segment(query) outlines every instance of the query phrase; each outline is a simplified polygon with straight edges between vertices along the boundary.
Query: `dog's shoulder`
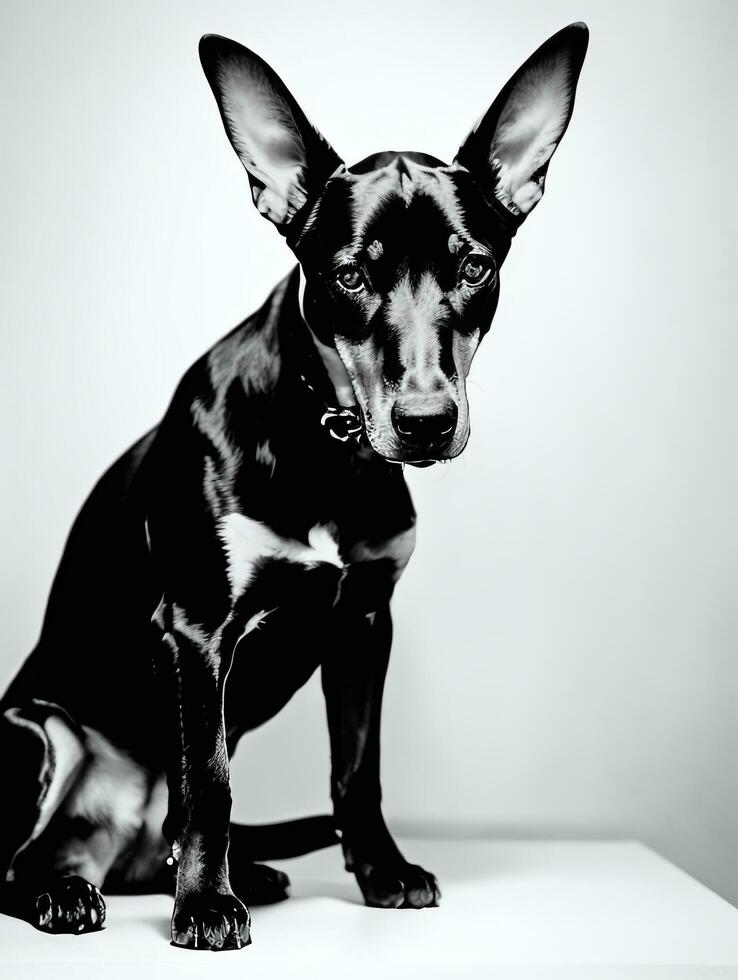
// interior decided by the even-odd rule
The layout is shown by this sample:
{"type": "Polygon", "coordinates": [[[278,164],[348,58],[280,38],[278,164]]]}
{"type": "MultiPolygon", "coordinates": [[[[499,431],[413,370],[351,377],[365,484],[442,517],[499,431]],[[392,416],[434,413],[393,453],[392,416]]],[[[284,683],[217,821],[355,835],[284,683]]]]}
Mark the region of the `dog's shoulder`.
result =
{"type": "Polygon", "coordinates": [[[280,323],[284,318],[286,305],[294,293],[295,275],[294,270],[281,280],[272,291],[261,308],[214,345],[202,360],[211,388],[215,391],[226,389],[235,382],[242,386],[246,394],[262,394],[273,389],[279,377],[282,359],[280,343],[280,323]]]}
{"type": "Polygon", "coordinates": [[[279,377],[282,359],[280,340],[280,323],[284,316],[286,302],[294,282],[294,269],[276,285],[262,306],[218,341],[188,369],[179,384],[173,400],[190,402],[195,398],[217,398],[219,394],[224,394],[236,383],[246,395],[266,393],[274,387],[279,377]]]}
{"type": "Polygon", "coordinates": [[[297,309],[297,270],[292,270],[273,289],[262,306],[218,341],[185,372],[177,386],[161,424],[162,436],[167,440],[195,429],[207,434],[212,441],[216,429],[228,428],[228,418],[239,414],[242,409],[254,411],[259,401],[273,392],[280,378],[283,358],[281,338],[283,321],[288,318],[290,302],[297,309]]]}

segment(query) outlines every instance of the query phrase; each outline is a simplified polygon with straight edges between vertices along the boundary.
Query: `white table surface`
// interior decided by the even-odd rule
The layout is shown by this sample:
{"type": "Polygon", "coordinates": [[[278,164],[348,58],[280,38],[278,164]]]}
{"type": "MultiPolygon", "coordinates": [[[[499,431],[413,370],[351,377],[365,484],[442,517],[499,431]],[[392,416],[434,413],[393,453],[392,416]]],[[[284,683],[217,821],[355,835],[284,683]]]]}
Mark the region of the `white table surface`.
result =
{"type": "Polygon", "coordinates": [[[167,945],[172,901],[165,896],[109,897],[106,931],[86,936],[45,936],[20,921],[0,916],[0,977],[4,980],[69,977],[136,980],[201,977],[237,977],[258,980],[333,980],[422,980],[476,978],[583,980],[660,980],[664,978],[738,978],[738,910],[646,847],[634,842],[416,841],[401,842],[406,855],[437,873],[443,890],[442,908],[429,910],[379,910],[363,907],[354,880],[342,870],[337,848],[275,864],[290,873],[293,884],[292,898],[278,905],[253,910],[253,944],[244,950],[217,954],[176,949],[167,945]]]}

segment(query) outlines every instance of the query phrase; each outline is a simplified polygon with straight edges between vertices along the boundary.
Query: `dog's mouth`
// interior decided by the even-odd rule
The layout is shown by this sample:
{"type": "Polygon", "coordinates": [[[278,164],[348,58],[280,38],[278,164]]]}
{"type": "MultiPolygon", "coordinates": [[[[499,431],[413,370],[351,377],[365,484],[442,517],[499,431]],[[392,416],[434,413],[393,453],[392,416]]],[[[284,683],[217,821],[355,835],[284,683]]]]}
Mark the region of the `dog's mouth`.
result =
{"type": "Polygon", "coordinates": [[[409,465],[418,468],[426,468],[438,464],[448,464],[452,462],[453,457],[417,459],[394,458],[385,456],[384,459],[388,462],[399,465],[409,465]]]}
{"type": "MultiPolygon", "coordinates": [[[[444,445],[433,444],[409,448],[392,442],[383,451],[374,446],[375,450],[389,462],[397,464],[405,464],[419,468],[425,468],[438,464],[448,464],[462,454],[468,444],[469,434],[469,427],[466,423],[461,431],[457,432],[454,440],[444,445]]],[[[371,443],[371,439],[367,434],[367,438],[371,443]]]]}
{"type": "MultiPolygon", "coordinates": [[[[434,454],[432,449],[427,450],[427,455],[418,453],[413,455],[394,454],[391,452],[382,452],[375,449],[374,451],[379,455],[387,462],[397,465],[407,465],[419,468],[426,468],[438,464],[450,464],[458,454],[457,452],[452,455],[438,455],[434,454]]],[[[367,437],[367,444],[372,445],[367,437]]]]}

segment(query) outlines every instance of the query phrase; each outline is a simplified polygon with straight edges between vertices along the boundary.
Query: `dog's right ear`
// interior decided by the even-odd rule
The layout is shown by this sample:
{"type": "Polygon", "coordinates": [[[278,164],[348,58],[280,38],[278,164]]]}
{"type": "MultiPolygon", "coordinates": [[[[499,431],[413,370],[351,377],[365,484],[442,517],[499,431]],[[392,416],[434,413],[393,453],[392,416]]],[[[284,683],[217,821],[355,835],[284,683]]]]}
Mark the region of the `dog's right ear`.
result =
{"type": "Polygon", "coordinates": [[[227,134],[249,177],[254,201],[260,213],[274,223],[284,233],[295,214],[304,204],[309,195],[319,189],[342,164],[342,160],[307,118],[278,75],[256,54],[232,40],[215,35],[206,35],[200,41],[199,50],[202,66],[216,99],[227,134]]]}

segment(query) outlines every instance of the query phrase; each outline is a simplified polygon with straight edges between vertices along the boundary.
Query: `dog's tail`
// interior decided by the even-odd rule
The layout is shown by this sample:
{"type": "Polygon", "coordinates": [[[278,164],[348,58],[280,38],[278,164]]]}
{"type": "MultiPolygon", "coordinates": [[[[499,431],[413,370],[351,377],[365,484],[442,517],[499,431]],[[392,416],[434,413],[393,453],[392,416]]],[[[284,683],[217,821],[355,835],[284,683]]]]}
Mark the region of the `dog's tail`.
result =
{"type": "Polygon", "coordinates": [[[230,823],[230,847],[244,858],[252,861],[275,860],[285,859],[301,855],[339,843],[340,837],[334,819],[328,815],[300,818],[273,824],[253,825],[230,823]]]}

